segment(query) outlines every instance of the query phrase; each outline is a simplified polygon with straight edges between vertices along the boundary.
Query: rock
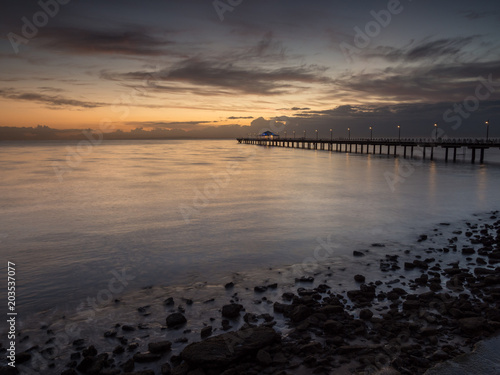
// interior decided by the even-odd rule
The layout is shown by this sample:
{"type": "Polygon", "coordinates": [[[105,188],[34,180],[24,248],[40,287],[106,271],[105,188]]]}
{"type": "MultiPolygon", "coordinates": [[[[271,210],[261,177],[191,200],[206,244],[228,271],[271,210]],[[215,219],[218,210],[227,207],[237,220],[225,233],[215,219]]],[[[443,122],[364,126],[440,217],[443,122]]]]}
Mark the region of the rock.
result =
{"type": "Polygon", "coordinates": [[[355,251],[357,250],[353,251],[353,256],[356,257],[361,257],[365,255],[365,254],[359,251],[355,251]]]}
{"type": "Polygon", "coordinates": [[[26,362],[30,360],[32,356],[28,353],[26,352],[22,352],[17,354],[16,354],[15,358],[16,360],[16,364],[21,364],[26,362]]]}
{"type": "Polygon", "coordinates": [[[373,314],[373,312],[369,309],[364,309],[359,312],[360,319],[366,320],[370,320],[372,318],[373,314]]]}
{"type": "Polygon", "coordinates": [[[267,286],[255,286],[254,289],[255,292],[258,293],[262,293],[266,291],[267,290],[267,286]]]}
{"type": "Polygon", "coordinates": [[[357,282],[361,283],[365,282],[365,276],[358,274],[354,276],[354,280],[357,282]]]}
{"type": "Polygon", "coordinates": [[[294,322],[296,323],[301,321],[312,315],[313,311],[311,308],[305,305],[297,305],[290,313],[290,319],[294,322]]]}
{"type": "Polygon", "coordinates": [[[424,234],[423,234],[421,235],[420,235],[417,241],[420,242],[427,240],[428,236],[424,234]]]}
{"type": "Polygon", "coordinates": [[[222,367],[234,362],[243,357],[250,354],[255,353],[262,348],[280,341],[281,337],[275,330],[269,327],[260,326],[254,328],[242,329],[238,331],[225,333],[217,336],[208,338],[200,342],[189,344],[181,353],[181,358],[190,364],[196,366],[198,365],[216,367],[222,367]]]}
{"type": "Polygon", "coordinates": [[[370,245],[373,247],[385,247],[385,244],[379,243],[374,243],[370,245]]]}
{"type": "Polygon", "coordinates": [[[113,354],[117,355],[122,354],[125,350],[123,346],[119,345],[115,347],[113,351],[113,354]]]}
{"type": "Polygon", "coordinates": [[[242,311],[244,307],[240,304],[230,304],[228,305],[224,305],[222,308],[222,316],[229,319],[233,319],[239,317],[240,315],[240,311],[242,311]]]}
{"type": "Polygon", "coordinates": [[[343,331],[344,326],[340,322],[332,320],[327,320],[324,324],[324,331],[330,334],[335,334],[335,335],[343,331]]]}
{"type": "Polygon", "coordinates": [[[262,349],[257,352],[256,359],[261,363],[266,366],[270,365],[272,362],[272,358],[270,354],[266,351],[263,349],[262,349]]]}
{"type": "Polygon", "coordinates": [[[134,361],[138,363],[142,363],[153,362],[159,360],[161,357],[161,355],[148,352],[144,352],[146,353],[136,353],[133,357],[134,361]]]}
{"type": "Polygon", "coordinates": [[[88,357],[96,356],[97,355],[97,351],[95,347],[92,345],[88,347],[89,348],[83,350],[82,353],[83,356],[85,357],[89,356],[88,357]]]}
{"type": "Polygon", "coordinates": [[[474,248],[467,247],[462,249],[462,254],[467,255],[475,254],[475,252],[474,248]]]}
{"type": "Polygon", "coordinates": [[[161,374],[164,375],[171,375],[171,371],[172,369],[170,364],[168,363],[166,363],[161,366],[161,374]]]}
{"type": "Polygon", "coordinates": [[[478,336],[482,334],[483,327],[485,323],[485,320],[481,317],[468,317],[470,318],[465,318],[459,319],[459,325],[462,332],[468,335],[474,336],[478,336]]]}
{"type": "Polygon", "coordinates": [[[121,327],[123,331],[130,332],[135,331],[135,328],[129,325],[124,325],[121,327]]]}
{"type": "Polygon", "coordinates": [[[419,309],[420,305],[420,302],[417,300],[407,300],[403,302],[403,310],[415,310],[419,309]]]}
{"type": "Polygon", "coordinates": [[[149,352],[156,354],[164,353],[171,350],[172,343],[169,341],[161,341],[159,342],[150,343],[149,342],[148,347],[149,352]]]}
{"type": "Polygon", "coordinates": [[[164,302],[164,305],[167,306],[172,306],[174,305],[174,301],[172,297],[167,298],[164,302]]]}
{"type": "Polygon", "coordinates": [[[312,276],[306,277],[307,276],[303,276],[299,278],[295,278],[295,282],[303,282],[310,283],[314,282],[314,278],[312,276]]]}
{"type": "Polygon", "coordinates": [[[234,287],[234,283],[232,282],[227,283],[225,285],[225,289],[230,289],[234,287]]]}
{"type": "Polygon", "coordinates": [[[202,327],[200,334],[202,339],[210,336],[212,333],[212,326],[202,327]]]}
{"type": "Polygon", "coordinates": [[[411,270],[415,268],[415,265],[414,264],[409,262],[405,262],[404,265],[404,269],[407,270],[411,270]]]}
{"type": "Polygon", "coordinates": [[[187,322],[187,320],[183,314],[179,312],[169,314],[166,319],[166,324],[168,328],[178,328],[183,325],[187,322]]]}

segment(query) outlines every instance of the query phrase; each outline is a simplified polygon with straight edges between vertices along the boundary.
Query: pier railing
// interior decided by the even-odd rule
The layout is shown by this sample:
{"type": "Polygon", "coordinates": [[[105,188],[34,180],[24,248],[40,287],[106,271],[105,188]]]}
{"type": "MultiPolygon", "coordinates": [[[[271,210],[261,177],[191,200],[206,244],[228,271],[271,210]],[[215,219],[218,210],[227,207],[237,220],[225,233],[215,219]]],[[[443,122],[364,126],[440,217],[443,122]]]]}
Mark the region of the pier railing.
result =
{"type": "Polygon", "coordinates": [[[471,157],[471,162],[474,163],[476,159],[476,150],[480,151],[480,163],[484,162],[485,149],[494,148],[500,148],[500,139],[494,139],[454,138],[456,139],[426,138],[334,138],[329,139],[301,138],[281,138],[277,137],[269,138],[261,137],[253,138],[237,138],[238,143],[266,146],[334,151],[339,152],[357,153],[360,147],[359,153],[370,153],[370,148],[372,148],[372,153],[376,155],[378,147],[378,154],[382,154],[382,148],[386,147],[387,155],[398,155],[398,146],[403,152],[403,157],[406,158],[408,149],[410,157],[414,157],[414,147],[422,149],[422,156],[425,160],[427,149],[430,149],[430,160],[434,159],[434,148],[439,147],[445,149],[445,160],[448,161],[449,155],[449,149],[453,149],[453,161],[456,161],[457,149],[464,147],[472,150],[471,157]]]}

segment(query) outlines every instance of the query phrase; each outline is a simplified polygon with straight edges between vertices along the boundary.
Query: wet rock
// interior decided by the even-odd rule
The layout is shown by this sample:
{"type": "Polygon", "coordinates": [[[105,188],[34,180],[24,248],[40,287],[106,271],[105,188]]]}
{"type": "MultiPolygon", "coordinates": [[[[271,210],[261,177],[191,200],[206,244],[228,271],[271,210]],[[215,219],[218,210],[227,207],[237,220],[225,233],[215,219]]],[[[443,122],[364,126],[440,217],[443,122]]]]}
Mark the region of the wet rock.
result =
{"type": "Polygon", "coordinates": [[[364,309],[359,312],[360,319],[366,320],[370,320],[373,316],[373,312],[369,309],[364,309]]]}
{"type": "Polygon", "coordinates": [[[124,325],[121,327],[123,331],[127,332],[131,332],[136,330],[135,329],[133,326],[128,325],[124,325]]]}
{"type": "Polygon", "coordinates": [[[465,318],[459,319],[459,325],[462,332],[468,335],[475,336],[481,335],[485,322],[484,318],[480,317],[468,317],[470,318],[465,318]]]}
{"type": "Polygon", "coordinates": [[[226,288],[224,289],[230,289],[234,287],[234,283],[232,282],[228,282],[230,283],[226,283],[224,287],[226,288]]]}
{"type": "Polygon", "coordinates": [[[420,235],[417,241],[420,242],[422,242],[428,239],[428,236],[424,234],[420,235]]]}
{"type": "Polygon", "coordinates": [[[336,335],[342,332],[344,328],[343,324],[337,321],[331,320],[327,320],[324,324],[324,328],[325,332],[330,333],[328,334],[336,335]]]}
{"type": "Polygon", "coordinates": [[[224,305],[222,308],[222,316],[229,319],[233,319],[239,317],[240,315],[240,311],[242,311],[244,307],[240,304],[230,304],[228,305],[224,305]]]}
{"type": "Polygon", "coordinates": [[[134,361],[138,363],[145,363],[157,361],[161,358],[161,355],[148,352],[144,352],[146,353],[136,353],[133,357],[134,361]]]}
{"type": "Polygon", "coordinates": [[[176,303],[174,303],[174,299],[171,297],[167,298],[164,302],[164,305],[167,306],[172,306],[176,303]]]}
{"type": "Polygon", "coordinates": [[[262,364],[266,366],[270,365],[272,362],[272,358],[270,354],[266,350],[262,349],[257,352],[256,359],[262,364]]]}
{"type": "Polygon", "coordinates": [[[373,247],[385,247],[385,244],[379,243],[374,243],[370,245],[373,247]]]}
{"type": "Polygon", "coordinates": [[[363,283],[365,282],[365,276],[358,274],[354,276],[354,279],[356,282],[363,283]]]}
{"type": "Polygon", "coordinates": [[[303,276],[299,278],[295,278],[295,282],[299,282],[310,283],[314,282],[314,277],[310,276],[309,277],[303,276]]]}
{"type": "Polygon", "coordinates": [[[207,367],[223,367],[245,356],[255,353],[260,349],[272,344],[280,341],[280,335],[271,328],[261,326],[227,333],[206,339],[206,340],[188,345],[181,353],[181,358],[191,365],[207,367]]]}
{"type": "Polygon", "coordinates": [[[168,328],[178,328],[183,325],[187,322],[187,320],[183,314],[179,312],[169,314],[166,319],[166,324],[168,328]]]}
{"type": "Polygon", "coordinates": [[[202,339],[210,336],[212,333],[212,326],[202,327],[200,334],[202,339]]]}
{"type": "Polygon", "coordinates": [[[474,248],[467,247],[462,249],[462,254],[464,255],[468,255],[475,254],[475,252],[474,248]]]}
{"type": "Polygon", "coordinates": [[[124,353],[125,350],[123,346],[119,345],[117,346],[113,349],[113,354],[118,355],[124,353]]]}
{"type": "Polygon", "coordinates": [[[299,322],[307,318],[311,315],[312,315],[313,311],[311,308],[305,305],[297,305],[290,313],[290,319],[294,322],[299,322]]]}
{"type": "Polygon", "coordinates": [[[258,293],[262,293],[266,291],[267,290],[267,286],[255,286],[254,289],[254,291],[258,293]]]}
{"type": "Polygon", "coordinates": [[[404,269],[407,270],[411,270],[415,268],[415,265],[414,264],[409,262],[405,262],[404,265],[404,269]]]}
{"type": "Polygon", "coordinates": [[[354,250],[356,251],[353,251],[353,256],[356,257],[361,257],[366,255],[362,252],[358,251],[354,250]]]}
{"type": "Polygon", "coordinates": [[[172,343],[169,341],[161,341],[159,342],[150,343],[149,342],[148,347],[149,352],[156,354],[164,353],[171,350],[172,343]]]}
{"type": "Polygon", "coordinates": [[[415,310],[419,309],[420,305],[420,302],[417,300],[407,300],[403,302],[403,310],[415,310]]]}

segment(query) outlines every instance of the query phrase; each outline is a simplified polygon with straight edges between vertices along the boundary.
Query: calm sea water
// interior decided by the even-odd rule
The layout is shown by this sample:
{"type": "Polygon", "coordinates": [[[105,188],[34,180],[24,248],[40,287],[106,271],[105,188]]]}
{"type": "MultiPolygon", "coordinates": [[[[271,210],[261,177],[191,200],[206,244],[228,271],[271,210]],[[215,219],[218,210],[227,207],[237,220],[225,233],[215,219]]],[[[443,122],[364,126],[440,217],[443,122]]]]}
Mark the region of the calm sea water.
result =
{"type": "MultiPolygon", "coordinates": [[[[16,264],[18,310],[30,314],[53,308],[71,308],[88,296],[94,296],[102,290],[131,291],[148,286],[175,286],[200,282],[219,283],[233,272],[257,270],[299,263],[311,256],[321,240],[336,244],[334,256],[341,260],[355,249],[362,249],[377,241],[396,246],[414,241],[419,234],[439,222],[460,220],[500,207],[500,167],[498,153],[487,151],[485,165],[472,165],[466,160],[456,163],[421,161],[375,155],[364,155],[240,145],[235,141],[108,141],[90,149],[78,149],[75,142],[0,143],[0,248],[3,273],[9,260],[16,264]],[[127,281],[110,284],[118,275],[127,281]]],[[[7,300],[2,287],[2,300],[7,300]]]]}

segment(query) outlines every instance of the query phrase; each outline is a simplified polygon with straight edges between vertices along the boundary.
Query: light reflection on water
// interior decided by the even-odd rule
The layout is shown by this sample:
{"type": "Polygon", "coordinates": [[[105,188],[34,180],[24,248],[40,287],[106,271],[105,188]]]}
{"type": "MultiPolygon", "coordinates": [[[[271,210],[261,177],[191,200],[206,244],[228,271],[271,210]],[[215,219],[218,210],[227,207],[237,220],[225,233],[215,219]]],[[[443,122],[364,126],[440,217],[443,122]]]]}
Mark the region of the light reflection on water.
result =
{"type": "Polygon", "coordinates": [[[460,219],[499,207],[500,165],[493,163],[477,165],[397,159],[383,155],[365,155],[239,145],[234,141],[110,141],[96,147],[60,182],[53,173],[52,162],[65,160],[74,143],[44,142],[26,144],[5,142],[0,145],[0,168],[1,256],[18,263],[19,281],[19,301],[24,311],[33,312],[56,306],[71,305],[105,287],[113,270],[127,269],[134,278],[128,287],[132,289],[152,285],[180,285],[200,281],[216,283],[230,273],[298,263],[313,252],[319,238],[331,237],[339,245],[338,256],[347,255],[374,242],[383,242],[395,246],[410,242],[435,223],[460,219]],[[388,180],[388,172],[399,178],[391,190],[388,180]],[[179,207],[190,208],[188,223],[179,207]]]}

